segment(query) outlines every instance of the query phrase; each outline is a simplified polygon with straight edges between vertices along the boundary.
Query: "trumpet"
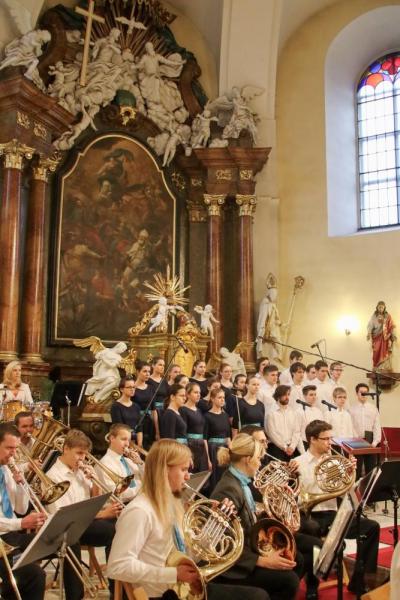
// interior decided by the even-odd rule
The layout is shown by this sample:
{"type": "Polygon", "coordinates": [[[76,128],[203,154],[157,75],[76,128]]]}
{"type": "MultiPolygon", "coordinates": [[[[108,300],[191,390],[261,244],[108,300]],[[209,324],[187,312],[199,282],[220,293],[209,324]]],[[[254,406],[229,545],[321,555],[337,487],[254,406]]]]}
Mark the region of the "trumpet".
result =
{"type": "Polygon", "coordinates": [[[96,486],[104,493],[109,493],[109,491],[96,475],[94,471],[94,465],[101,469],[108,478],[112,480],[115,485],[114,491],[110,497],[112,501],[118,503],[123,509],[125,505],[119,497],[130,485],[136,476],[133,474],[123,477],[119,475],[107,467],[92,455],[88,453],[86,461],[79,461],[79,468],[87,478],[91,479],[96,486]]]}
{"type": "MultiPolygon", "coordinates": [[[[41,500],[27,481],[22,472],[18,469],[14,460],[10,459],[7,466],[8,466],[13,474],[22,477],[22,481],[19,484],[22,488],[27,496],[35,511],[49,516],[48,512],[45,508],[41,500]]],[[[89,578],[81,569],[80,561],[68,546],[67,551],[66,558],[77,576],[80,580],[85,588],[87,588],[89,595],[93,598],[97,598],[97,589],[91,582],[89,578]]]]}

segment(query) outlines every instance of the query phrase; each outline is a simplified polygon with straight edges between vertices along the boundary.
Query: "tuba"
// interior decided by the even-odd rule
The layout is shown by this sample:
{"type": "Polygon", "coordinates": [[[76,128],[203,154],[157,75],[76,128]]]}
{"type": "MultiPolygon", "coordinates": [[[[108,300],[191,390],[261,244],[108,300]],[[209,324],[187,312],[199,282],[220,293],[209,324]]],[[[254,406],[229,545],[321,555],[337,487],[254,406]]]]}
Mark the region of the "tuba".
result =
{"type": "Polygon", "coordinates": [[[348,492],[354,485],[356,474],[352,461],[334,450],[334,454],[324,455],[315,467],[314,473],[317,484],[323,492],[322,494],[307,492],[300,490],[299,499],[299,504],[300,508],[304,513],[309,514],[314,507],[321,502],[341,496],[348,492]]]}
{"type": "MultiPolygon", "coordinates": [[[[56,501],[64,495],[69,488],[70,482],[66,480],[58,483],[53,482],[37,465],[24,445],[20,444],[18,448],[18,451],[29,464],[34,485],[29,483],[27,476],[25,479],[28,484],[35,488],[35,491],[40,498],[41,502],[45,504],[50,504],[56,501]]],[[[12,463],[8,464],[11,468],[12,463]]]]}
{"type": "MultiPolygon", "coordinates": [[[[56,450],[55,441],[59,439],[63,439],[69,428],[61,422],[54,419],[43,413],[43,419],[42,426],[37,436],[34,437],[34,444],[30,453],[31,460],[39,461],[43,463],[47,458],[52,450],[56,450]]],[[[35,476],[32,472],[27,474],[26,480],[31,484],[35,476]]]]}

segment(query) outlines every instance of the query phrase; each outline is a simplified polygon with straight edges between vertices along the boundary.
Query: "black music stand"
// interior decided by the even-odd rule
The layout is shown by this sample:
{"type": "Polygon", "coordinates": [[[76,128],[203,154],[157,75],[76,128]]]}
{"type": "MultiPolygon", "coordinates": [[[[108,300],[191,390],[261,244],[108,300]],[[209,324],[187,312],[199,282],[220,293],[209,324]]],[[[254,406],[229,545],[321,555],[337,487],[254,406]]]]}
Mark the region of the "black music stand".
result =
{"type": "MultiPolygon", "coordinates": [[[[398,512],[400,492],[400,482],[399,475],[400,461],[384,461],[380,467],[380,474],[369,496],[369,502],[373,503],[381,501],[391,501],[393,504],[394,513],[393,518],[393,547],[395,548],[398,542],[398,512]]],[[[361,492],[363,492],[361,483],[359,487],[361,492]]]]}
{"type": "Polygon", "coordinates": [[[60,585],[60,599],[63,599],[63,587],[64,561],[68,547],[77,543],[88,526],[94,519],[96,515],[110,497],[111,493],[102,495],[69,505],[61,508],[47,519],[44,525],[30,543],[13,566],[13,570],[42,559],[52,554],[57,554],[59,561],[60,585]]]}

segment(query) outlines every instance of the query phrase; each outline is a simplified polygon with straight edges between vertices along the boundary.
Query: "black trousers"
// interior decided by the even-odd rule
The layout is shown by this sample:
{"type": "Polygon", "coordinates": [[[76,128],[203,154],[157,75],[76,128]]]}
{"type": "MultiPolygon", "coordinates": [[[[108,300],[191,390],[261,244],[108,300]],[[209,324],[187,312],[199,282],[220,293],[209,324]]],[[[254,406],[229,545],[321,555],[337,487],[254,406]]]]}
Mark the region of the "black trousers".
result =
{"type": "Polygon", "coordinates": [[[294,536],[297,549],[302,554],[304,561],[304,569],[307,587],[308,590],[316,590],[319,584],[319,580],[314,574],[313,570],[314,560],[314,546],[322,547],[322,542],[320,538],[313,535],[298,532],[294,536]]]}
{"type": "MultiPolygon", "coordinates": [[[[227,585],[223,584],[209,583],[207,586],[207,596],[208,600],[270,600],[270,596],[263,590],[258,588],[239,585],[227,585]]],[[[168,591],[160,598],[149,598],[149,600],[167,600],[169,594],[168,591]]]]}
{"type": "Polygon", "coordinates": [[[368,473],[376,466],[377,462],[377,455],[371,454],[359,455],[355,458],[357,459],[356,478],[357,480],[364,474],[368,473]]]}
{"type": "Polygon", "coordinates": [[[301,578],[304,573],[304,558],[299,551],[296,557],[297,564],[294,570],[280,570],[258,567],[256,566],[252,572],[244,578],[236,579],[229,578],[222,575],[216,578],[216,583],[227,584],[234,586],[239,583],[242,586],[254,588],[259,588],[268,593],[271,600],[295,600],[301,578]]]}
{"type": "MultiPolygon", "coordinates": [[[[358,544],[357,550],[359,557],[362,561],[364,566],[365,573],[375,573],[377,568],[377,563],[379,540],[380,528],[379,523],[373,520],[361,517],[360,521],[361,549],[358,544]]],[[[311,519],[319,524],[320,530],[320,535],[326,535],[336,515],[336,511],[314,511],[311,515],[311,519]]],[[[346,536],[350,539],[355,539],[357,536],[357,522],[354,517],[346,536]]]]}
{"type": "MultiPolygon", "coordinates": [[[[45,592],[45,588],[46,578],[44,570],[35,562],[14,571],[14,573],[18,589],[21,596],[22,600],[43,600],[45,592]]],[[[10,532],[1,536],[4,541],[8,544],[18,547],[19,551],[22,551],[29,545],[35,534],[26,534],[19,532],[10,532]]],[[[0,595],[3,600],[15,600],[16,596],[10,581],[4,560],[0,560],[0,576],[2,580],[0,588],[1,592],[0,595]]],[[[12,555],[8,555],[12,568],[12,555]]]]}
{"type": "Polygon", "coordinates": [[[296,448],[294,452],[290,457],[284,451],[274,444],[270,442],[268,445],[268,453],[275,457],[277,459],[286,462],[288,462],[297,456],[299,456],[299,453],[296,448]]]}

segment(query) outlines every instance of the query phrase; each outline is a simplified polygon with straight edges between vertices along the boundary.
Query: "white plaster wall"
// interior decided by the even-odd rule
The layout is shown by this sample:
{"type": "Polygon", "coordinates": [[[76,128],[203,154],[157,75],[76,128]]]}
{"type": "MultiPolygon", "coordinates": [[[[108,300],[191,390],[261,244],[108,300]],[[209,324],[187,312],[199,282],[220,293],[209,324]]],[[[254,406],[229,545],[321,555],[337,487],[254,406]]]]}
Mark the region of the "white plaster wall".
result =
{"type": "MultiPolygon", "coordinates": [[[[279,245],[280,249],[281,299],[281,314],[288,305],[295,275],[302,274],[306,279],[305,289],[299,294],[295,320],[292,330],[291,344],[307,349],[316,339],[327,338],[327,355],[366,367],[371,365],[370,349],[366,339],[366,324],[379,299],[384,299],[396,322],[400,325],[399,230],[344,237],[328,237],[325,107],[325,68],[328,49],[340,32],[353,21],[369,11],[389,4],[400,5],[398,1],[387,2],[376,0],[344,0],[315,15],[294,34],[287,44],[279,60],[277,80],[277,143],[280,207],[279,245]],[[361,328],[347,337],[337,330],[336,321],[344,314],[357,316],[361,328]]],[[[400,412],[397,407],[398,392],[395,390],[384,395],[382,402],[382,418],[385,425],[400,426],[400,412]]],[[[344,381],[350,389],[359,381],[364,380],[363,373],[347,368],[344,381]]],[[[395,351],[394,368],[400,372],[400,344],[395,351]]]]}

